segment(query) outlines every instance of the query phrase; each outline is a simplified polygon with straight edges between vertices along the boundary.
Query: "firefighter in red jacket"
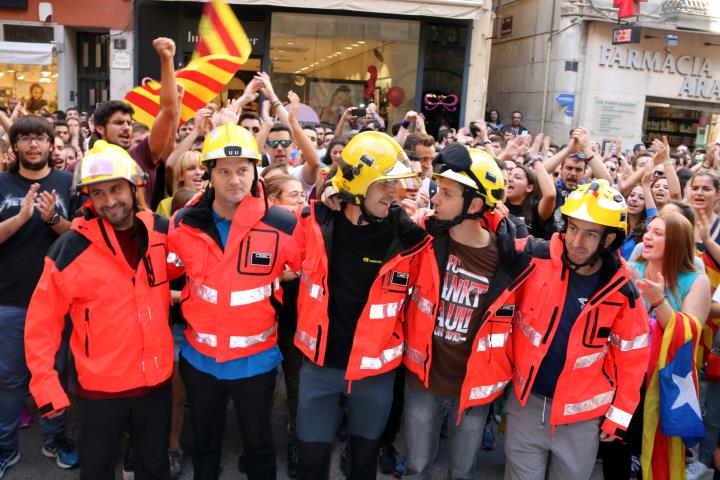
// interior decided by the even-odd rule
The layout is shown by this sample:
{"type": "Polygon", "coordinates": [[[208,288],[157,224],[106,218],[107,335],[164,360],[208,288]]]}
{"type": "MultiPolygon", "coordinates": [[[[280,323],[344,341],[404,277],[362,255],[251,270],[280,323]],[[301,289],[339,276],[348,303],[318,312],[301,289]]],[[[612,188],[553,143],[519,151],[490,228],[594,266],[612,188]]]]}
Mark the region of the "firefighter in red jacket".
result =
{"type": "Polygon", "coordinates": [[[80,429],[78,443],[82,467],[81,479],[114,478],[119,442],[127,424],[135,446],[136,475],[140,479],[170,479],[167,450],[171,404],[169,380],[173,369],[173,344],[169,324],[169,278],[179,275],[178,269],[167,263],[167,242],[168,220],[139,207],[136,201],[136,188],[144,183],[145,175],[124,149],[98,140],[77,168],[75,187],[90,198],[83,208],[83,216],[74,220],[70,231],[55,241],[46,258],[44,270],[29,307],[25,333],[27,364],[32,375],[30,389],[43,415],[54,416],[65,410],[71,403],[53,367],[67,313],[72,321],[71,346],[78,374],[77,394],[79,407],[80,429]]]}
{"type": "Polygon", "coordinates": [[[566,221],[565,233],[556,233],[548,242],[531,238],[518,241],[518,247],[533,257],[535,271],[522,288],[512,334],[514,374],[514,391],[507,406],[506,451],[506,479],[587,479],[591,475],[600,441],[621,440],[639,401],[640,389],[649,358],[647,314],[627,266],[617,253],[617,249],[624,239],[627,226],[627,208],[623,197],[604,180],[595,180],[579,187],[569,195],[561,211],[566,221]]]}
{"type": "Polygon", "coordinates": [[[417,283],[420,273],[432,259],[429,235],[408,218],[403,208],[395,203],[397,180],[415,176],[404,162],[405,156],[399,145],[388,135],[376,132],[364,132],[355,136],[343,149],[337,173],[331,183],[343,200],[341,211],[334,211],[316,201],[303,213],[302,226],[305,252],[298,301],[298,320],[295,343],[307,358],[300,372],[298,419],[297,429],[300,442],[299,479],[328,479],[331,452],[343,411],[347,408],[351,478],[364,479],[375,478],[379,444],[392,404],[395,369],[401,364],[404,346],[402,320],[410,288],[425,298],[431,295],[432,282],[417,283]]]}
{"type": "Polygon", "coordinates": [[[232,398],[238,415],[249,480],[270,480],[276,477],[276,463],[271,424],[271,415],[277,366],[282,359],[277,343],[277,316],[282,303],[280,277],[288,264],[293,271],[299,271],[301,257],[295,238],[298,233],[296,216],[281,207],[267,207],[256,170],[260,154],[253,134],[231,122],[215,129],[206,137],[202,152],[202,163],[209,171],[210,187],[191,205],[177,212],[171,221],[170,246],[177,262],[184,265],[187,281],[181,297],[183,315],[188,324],[180,354],[180,370],[187,389],[193,429],[193,463],[195,479],[217,479],[219,475],[228,396],[232,398]]]}
{"type": "Polygon", "coordinates": [[[433,175],[438,184],[438,193],[433,197],[434,213],[424,221],[425,228],[433,237],[434,263],[417,282],[428,282],[433,285],[431,298],[424,298],[414,292],[410,302],[425,307],[409,309],[406,324],[406,349],[404,362],[408,370],[405,392],[404,419],[407,453],[405,475],[409,478],[429,478],[437,452],[441,425],[447,415],[458,424],[449,428],[449,472],[453,479],[477,478],[477,456],[469,452],[479,452],[491,402],[502,394],[512,377],[511,347],[510,338],[518,288],[534,269],[530,257],[515,250],[514,226],[494,208],[504,197],[503,175],[494,159],[484,151],[451,143],[434,162],[441,170],[433,175]]]}

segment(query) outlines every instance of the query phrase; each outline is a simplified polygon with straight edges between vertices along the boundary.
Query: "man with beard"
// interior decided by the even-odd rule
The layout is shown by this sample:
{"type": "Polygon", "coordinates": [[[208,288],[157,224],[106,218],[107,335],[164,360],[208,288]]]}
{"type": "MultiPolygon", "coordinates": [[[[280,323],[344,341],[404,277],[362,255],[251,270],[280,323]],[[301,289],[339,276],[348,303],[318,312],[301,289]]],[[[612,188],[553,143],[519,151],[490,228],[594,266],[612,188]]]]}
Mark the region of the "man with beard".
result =
{"type": "MultiPolygon", "coordinates": [[[[26,116],[16,121],[8,133],[17,160],[7,172],[0,173],[0,264],[0,332],[0,405],[0,479],[8,468],[19,461],[18,439],[19,421],[27,389],[28,371],[25,359],[23,338],[27,311],[33,291],[42,273],[43,258],[54,241],[69,228],[72,174],[52,169],[49,163],[55,140],[52,125],[38,116],[26,116]]],[[[65,439],[65,415],[50,419],[41,419],[41,428],[43,435],[43,454],[54,458],[60,468],[70,468],[78,465],[78,456],[72,444],[65,439]]],[[[64,348],[57,358],[62,362],[64,348]]]]}
{"type": "Polygon", "coordinates": [[[25,348],[28,366],[32,374],[30,389],[42,415],[51,419],[65,412],[70,401],[54,367],[53,360],[66,317],[72,322],[71,347],[78,375],[76,388],[80,426],[78,444],[82,463],[81,480],[114,478],[121,435],[127,427],[132,437],[137,478],[170,480],[167,450],[171,404],[169,379],[173,370],[173,342],[169,326],[170,280],[180,272],[177,266],[168,262],[167,232],[169,220],[137,205],[137,188],[144,183],[146,176],[123,148],[98,140],[78,167],[74,188],[89,197],[83,208],[83,217],[75,219],[70,230],[53,244],[45,259],[45,267],[28,309],[25,348]]]}
{"type": "Polygon", "coordinates": [[[564,227],[563,215],[559,212],[566,198],[582,181],[585,170],[588,165],[591,167],[593,178],[598,179],[605,179],[612,184],[612,180],[601,158],[593,153],[586,128],[578,127],[571,132],[571,139],[568,145],[553,156],[543,162],[546,170],[552,175],[560,164],[561,165],[560,178],[556,183],[556,202],[552,221],[547,222],[546,227],[545,238],[549,239],[553,233],[562,231],[564,227]]]}

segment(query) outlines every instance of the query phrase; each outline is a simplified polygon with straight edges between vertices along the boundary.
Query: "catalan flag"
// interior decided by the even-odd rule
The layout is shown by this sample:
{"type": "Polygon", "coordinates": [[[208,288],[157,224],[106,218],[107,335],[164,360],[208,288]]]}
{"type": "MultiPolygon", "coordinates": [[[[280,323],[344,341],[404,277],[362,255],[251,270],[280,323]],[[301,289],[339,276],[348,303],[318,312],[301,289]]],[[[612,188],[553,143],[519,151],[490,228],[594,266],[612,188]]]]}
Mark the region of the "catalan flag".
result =
{"type": "Polygon", "coordinates": [[[241,63],[246,63],[252,48],[249,40],[240,23],[229,6],[222,0],[214,0],[205,5],[198,29],[199,37],[193,58],[197,58],[212,55],[227,55],[240,58],[241,63]]]}
{"type": "MultiPolygon", "coordinates": [[[[186,68],[176,72],[176,79],[185,89],[180,115],[180,125],[193,118],[196,112],[219,94],[249,57],[252,47],[246,34],[230,7],[221,0],[215,0],[205,5],[199,28],[199,38],[193,58],[186,68]]],[[[152,80],[142,85],[136,87],[126,95],[124,100],[133,106],[135,110],[134,120],[151,127],[160,110],[159,99],[160,82],[152,80]]]]}
{"type": "MultiPolygon", "coordinates": [[[[716,317],[710,317],[703,328],[700,344],[697,355],[697,359],[698,365],[702,366],[706,361],[714,346],[714,340],[720,326],[720,318],[716,317]]],[[[701,259],[705,267],[705,272],[708,276],[711,282],[711,286],[713,293],[720,285],[720,266],[707,251],[702,251],[699,249],[695,252],[701,259]]]]}
{"type": "Polygon", "coordinates": [[[657,325],[651,350],[651,365],[655,367],[649,371],[644,409],[641,463],[643,480],[680,480],[685,478],[685,442],[695,443],[703,428],[698,401],[698,384],[695,351],[698,345],[701,329],[700,322],[692,316],[675,311],[665,329],[657,325]]]}

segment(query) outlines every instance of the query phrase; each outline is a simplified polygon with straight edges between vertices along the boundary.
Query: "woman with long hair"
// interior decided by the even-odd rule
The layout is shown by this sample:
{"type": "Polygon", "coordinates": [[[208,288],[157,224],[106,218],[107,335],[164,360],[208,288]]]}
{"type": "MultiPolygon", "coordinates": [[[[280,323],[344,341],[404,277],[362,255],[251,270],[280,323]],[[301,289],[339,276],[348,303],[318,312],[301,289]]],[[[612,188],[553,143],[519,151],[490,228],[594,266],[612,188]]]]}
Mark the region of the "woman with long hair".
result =
{"type": "Polygon", "coordinates": [[[516,166],[508,171],[507,194],[505,202],[511,214],[519,218],[523,219],[531,235],[539,238],[543,237],[546,223],[551,219],[555,205],[556,189],[552,178],[543,165],[542,158],[538,155],[539,149],[539,143],[537,138],[530,153],[530,159],[524,166],[516,166]]]}
{"type": "Polygon", "coordinates": [[[327,168],[333,165],[337,165],[340,159],[340,155],[347,142],[344,138],[340,137],[334,138],[330,142],[327,147],[326,153],[322,161],[322,162],[327,168]]]}
{"type": "MultiPolygon", "coordinates": [[[[643,416],[643,439],[641,461],[644,478],[679,478],[684,475],[685,466],[672,463],[669,458],[684,458],[685,448],[681,436],[668,436],[660,429],[659,398],[659,369],[663,367],[664,357],[671,358],[684,346],[673,343],[671,339],[679,334],[683,339],[688,332],[692,336],[690,373],[696,372],[695,358],[699,337],[710,310],[710,280],[704,272],[698,271],[694,263],[695,249],[692,224],[684,217],[676,213],[662,213],[651,221],[643,240],[643,249],[640,261],[631,265],[638,271],[639,279],[636,283],[649,312],[651,337],[651,359],[648,367],[647,382],[643,416]]],[[[680,393],[697,402],[696,377],[689,391],[680,393]]]]}
{"type": "MultiPolygon", "coordinates": [[[[191,187],[199,191],[203,190],[205,182],[203,176],[206,170],[200,163],[201,153],[197,151],[191,150],[182,154],[175,163],[173,167],[173,174],[172,193],[177,192],[180,188],[191,187]]],[[[169,217],[171,215],[172,195],[162,200],[157,207],[156,212],[161,215],[169,217]]]]}
{"type": "Polygon", "coordinates": [[[658,210],[662,209],[669,201],[671,198],[668,181],[667,177],[658,177],[653,180],[650,186],[651,191],[653,199],[658,210]]]}
{"type": "Polygon", "coordinates": [[[621,254],[627,261],[631,256],[637,244],[641,243],[648,223],[658,213],[651,190],[652,168],[646,168],[640,184],[632,188],[627,196],[626,201],[628,208],[628,234],[624,242],[621,246],[621,254]]]}
{"type": "MultiPolygon", "coordinates": [[[[603,468],[605,479],[622,480],[630,478],[632,455],[640,455],[643,478],[662,478],[679,479],[685,470],[683,439],[678,436],[666,436],[661,431],[658,399],[659,395],[659,370],[665,357],[672,359],[677,350],[671,341],[672,337],[681,331],[683,336],[686,329],[692,333],[691,372],[695,371],[694,355],[702,326],[709,312],[710,304],[710,283],[708,277],[694,265],[694,255],[693,226],[686,218],[677,212],[662,212],[651,220],[643,237],[642,257],[637,261],[629,263],[637,275],[636,283],[649,314],[651,354],[642,394],[642,400],[633,415],[623,441],[603,445],[603,468]],[[670,453],[676,458],[681,458],[678,464],[669,464],[670,453]]],[[[692,391],[684,392],[688,398],[697,398],[697,389],[690,387],[692,391]]]]}

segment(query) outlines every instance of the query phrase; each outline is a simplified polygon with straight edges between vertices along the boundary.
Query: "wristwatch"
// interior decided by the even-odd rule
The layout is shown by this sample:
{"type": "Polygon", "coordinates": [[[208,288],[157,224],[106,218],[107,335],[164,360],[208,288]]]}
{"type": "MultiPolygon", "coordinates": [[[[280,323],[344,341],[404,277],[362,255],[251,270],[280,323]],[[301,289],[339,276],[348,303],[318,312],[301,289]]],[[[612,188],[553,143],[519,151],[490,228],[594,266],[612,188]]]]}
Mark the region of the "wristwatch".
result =
{"type": "Polygon", "coordinates": [[[61,218],[62,218],[60,214],[56,212],[46,221],[45,222],[46,224],[51,226],[56,225],[60,222],[61,218]]]}

